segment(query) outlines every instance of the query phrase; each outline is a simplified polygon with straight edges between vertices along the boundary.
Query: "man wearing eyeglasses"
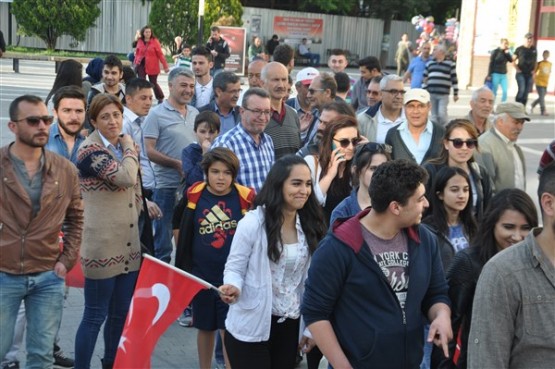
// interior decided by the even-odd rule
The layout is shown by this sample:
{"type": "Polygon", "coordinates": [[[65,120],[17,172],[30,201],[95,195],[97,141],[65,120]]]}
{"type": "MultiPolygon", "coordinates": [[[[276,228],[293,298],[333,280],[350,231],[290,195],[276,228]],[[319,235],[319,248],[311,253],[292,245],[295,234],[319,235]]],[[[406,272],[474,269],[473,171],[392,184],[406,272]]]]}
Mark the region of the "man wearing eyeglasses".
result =
{"type": "Polygon", "coordinates": [[[228,71],[223,71],[216,75],[213,80],[213,86],[215,94],[215,100],[204,106],[199,108],[199,112],[208,111],[216,112],[220,119],[220,135],[228,131],[240,123],[241,118],[237,104],[241,91],[240,78],[235,73],[228,71]]]}
{"type": "Polygon", "coordinates": [[[261,88],[251,88],[245,92],[241,110],[241,124],[239,124],[226,133],[217,137],[211,147],[224,147],[228,148],[234,152],[240,161],[240,168],[237,177],[237,181],[241,184],[245,186],[254,188],[256,192],[260,191],[268,173],[275,160],[274,147],[272,139],[268,134],[264,132],[272,114],[270,102],[270,96],[266,90],[261,88]]]}
{"type": "Polygon", "coordinates": [[[8,128],[15,134],[15,142],[0,149],[0,190],[2,194],[0,202],[0,248],[2,252],[0,264],[0,299],[3,308],[0,317],[0,358],[4,357],[11,345],[17,315],[21,302],[25,301],[27,324],[27,367],[53,368],[53,345],[60,322],[63,308],[64,280],[66,274],[76,263],[82,235],[83,223],[83,206],[76,167],[68,160],[43,148],[49,139],[49,129],[53,121],[43,101],[37,96],[25,95],[17,98],[10,104],[8,128]],[[65,228],[62,250],[58,239],[63,224],[65,228]]]}
{"type": "MultiPolygon", "coordinates": [[[[319,116],[323,106],[332,102],[335,100],[337,91],[337,84],[333,76],[327,73],[321,73],[312,80],[308,89],[307,98],[310,104],[310,108],[314,111],[316,111],[316,115],[319,116]]],[[[319,122],[317,119],[306,131],[306,137],[302,144],[304,146],[311,141],[315,135],[318,128],[319,122]]]]}
{"type": "Polygon", "coordinates": [[[395,127],[402,123],[406,120],[403,110],[404,85],[400,76],[392,74],[383,77],[380,81],[380,89],[381,101],[379,106],[376,110],[371,107],[357,116],[359,122],[361,135],[365,136],[369,141],[373,142],[384,143],[386,135],[390,129],[395,127]],[[371,116],[373,110],[376,112],[371,116]]]}
{"type": "Polygon", "coordinates": [[[386,136],[385,143],[393,147],[392,159],[406,159],[414,161],[419,164],[424,163],[428,159],[436,157],[439,153],[442,146],[442,141],[445,129],[441,126],[430,121],[429,114],[431,108],[430,99],[430,95],[426,90],[420,89],[411,89],[404,95],[405,110],[406,120],[395,128],[389,130],[386,136]]]}
{"type": "Polygon", "coordinates": [[[494,191],[498,192],[506,188],[518,188],[524,190],[526,189],[526,173],[525,160],[521,147],[515,143],[522,130],[525,121],[530,121],[523,104],[514,102],[507,102],[497,105],[495,125],[488,131],[479,137],[480,154],[476,156],[478,161],[485,166],[494,182],[494,191]]]}

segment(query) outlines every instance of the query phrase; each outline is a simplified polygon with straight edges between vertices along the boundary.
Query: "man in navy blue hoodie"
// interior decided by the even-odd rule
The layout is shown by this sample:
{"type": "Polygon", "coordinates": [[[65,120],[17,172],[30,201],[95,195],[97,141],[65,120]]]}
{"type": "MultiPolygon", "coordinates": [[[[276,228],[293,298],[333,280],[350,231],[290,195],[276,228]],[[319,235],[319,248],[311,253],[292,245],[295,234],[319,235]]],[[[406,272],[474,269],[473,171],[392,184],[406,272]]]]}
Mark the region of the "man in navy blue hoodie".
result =
{"type": "Polygon", "coordinates": [[[424,340],[424,314],[431,323],[427,340],[441,346],[448,355],[447,343],[452,337],[449,302],[447,289],[436,239],[429,231],[419,225],[424,210],[428,205],[425,195],[426,172],[416,164],[405,160],[395,160],[379,166],[373,176],[369,191],[373,206],[350,218],[337,220],[313,256],[306,283],[302,309],[302,313],[307,326],[319,348],[334,368],[410,369],[419,368],[422,359],[424,340]]]}

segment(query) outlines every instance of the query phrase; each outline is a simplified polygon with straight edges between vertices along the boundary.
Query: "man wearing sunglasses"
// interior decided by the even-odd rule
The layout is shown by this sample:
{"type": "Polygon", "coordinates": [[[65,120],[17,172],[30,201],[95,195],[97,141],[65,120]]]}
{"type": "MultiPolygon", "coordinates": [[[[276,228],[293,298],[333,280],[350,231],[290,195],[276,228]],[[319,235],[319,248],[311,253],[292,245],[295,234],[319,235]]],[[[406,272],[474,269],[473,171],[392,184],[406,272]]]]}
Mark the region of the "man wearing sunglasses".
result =
{"type": "Polygon", "coordinates": [[[480,155],[477,155],[477,160],[485,166],[494,182],[494,191],[498,192],[506,188],[517,188],[525,190],[526,186],[526,175],[525,160],[521,147],[515,143],[522,130],[525,121],[530,121],[523,104],[515,102],[506,102],[497,105],[495,125],[488,131],[479,137],[480,155]]]}
{"type": "Polygon", "coordinates": [[[8,128],[15,134],[15,142],[0,149],[0,175],[2,179],[0,186],[0,247],[2,254],[0,262],[0,299],[3,308],[0,317],[0,358],[4,357],[11,345],[17,314],[21,302],[25,301],[27,325],[27,367],[48,368],[53,367],[54,341],[61,319],[63,307],[64,281],[66,274],[76,263],[82,235],[83,223],[83,210],[77,170],[69,160],[44,149],[49,137],[49,130],[54,118],[49,116],[45,103],[37,96],[25,95],[17,98],[10,104],[8,128]],[[63,247],[61,250],[59,236],[64,223],[63,247]]]}
{"type": "Polygon", "coordinates": [[[365,112],[359,114],[357,117],[360,127],[360,133],[372,142],[384,143],[388,131],[402,123],[406,120],[403,110],[404,85],[400,76],[391,74],[383,77],[380,82],[380,89],[381,101],[374,115],[370,117],[372,107],[368,108],[365,112]]]}
{"type": "Polygon", "coordinates": [[[404,97],[406,121],[394,128],[389,130],[386,136],[385,143],[393,147],[392,159],[408,159],[420,164],[431,158],[437,157],[442,146],[442,141],[445,129],[441,126],[430,121],[429,116],[431,108],[430,95],[426,90],[420,89],[410,89],[404,97]]]}

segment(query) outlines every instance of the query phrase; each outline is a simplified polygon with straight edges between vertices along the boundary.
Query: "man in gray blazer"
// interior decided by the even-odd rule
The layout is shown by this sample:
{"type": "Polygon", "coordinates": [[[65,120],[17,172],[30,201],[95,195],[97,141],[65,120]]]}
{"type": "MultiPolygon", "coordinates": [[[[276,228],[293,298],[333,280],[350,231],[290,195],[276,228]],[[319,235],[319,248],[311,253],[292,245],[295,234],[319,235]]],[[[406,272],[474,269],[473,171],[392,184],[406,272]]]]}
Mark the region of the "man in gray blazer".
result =
{"type": "Polygon", "coordinates": [[[506,188],[517,188],[525,190],[526,186],[526,172],[524,155],[521,148],[515,143],[522,130],[525,121],[530,121],[523,104],[515,102],[506,102],[498,105],[496,112],[496,118],[494,127],[479,137],[479,143],[480,153],[477,157],[478,162],[481,162],[487,169],[494,182],[494,191],[498,192],[506,188]]]}

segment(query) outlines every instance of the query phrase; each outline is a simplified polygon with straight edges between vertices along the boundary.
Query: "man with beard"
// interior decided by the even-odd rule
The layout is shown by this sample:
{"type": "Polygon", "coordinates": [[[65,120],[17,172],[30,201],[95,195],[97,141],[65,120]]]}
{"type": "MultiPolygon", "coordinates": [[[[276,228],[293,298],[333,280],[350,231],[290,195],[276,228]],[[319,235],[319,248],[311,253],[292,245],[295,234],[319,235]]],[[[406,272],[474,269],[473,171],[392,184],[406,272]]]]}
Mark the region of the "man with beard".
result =
{"type": "Polygon", "coordinates": [[[472,323],[469,337],[468,358],[468,368],[552,368],[555,361],[555,291],[554,287],[555,261],[555,164],[551,163],[542,173],[539,178],[538,195],[544,228],[534,228],[522,242],[502,250],[483,267],[477,286],[473,304],[472,323]]]}
{"type": "Polygon", "coordinates": [[[77,261],[83,226],[83,210],[77,170],[69,160],[44,149],[49,137],[49,130],[54,118],[48,115],[47,107],[38,96],[25,95],[17,98],[10,104],[8,128],[15,134],[15,142],[0,149],[0,175],[3,179],[0,184],[0,191],[3,195],[0,202],[0,248],[2,252],[0,264],[0,299],[3,308],[0,317],[0,358],[4,357],[12,342],[17,314],[21,303],[25,302],[27,325],[27,367],[53,368],[53,360],[55,336],[60,324],[63,307],[64,287],[64,277],[77,261]],[[64,223],[63,249],[59,245],[59,235],[64,223]]]}
{"type": "Polygon", "coordinates": [[[336,102],[337,85],[335,78],[330,74],[326,73],[322,73],[315,77],[314,77],[307,90],[307,98],[310,108],[317,119],[313,120],[310,125],[303,124],[302,129],[302,133],[304,137],[303,146],[310,144],[314,137],[318,129],[320,112],[323,106],[335,100],[336,102]]]}
{"type": "Polygon", "coordinates": [[[81,134],[85,121],[86,100],[81,88],[74,86],[66,86],[59,89],[55,94],[53,99],[54,107],[54,114],[56,118],[56,123],[50,129],[49,140],[45,148],[58,154],[75,163],[79,146],[84,141],[85,137],[81,134]]]}
{"type": "Polygon", "coordinates": [[[143,131],[147,155],[153,164],[154,173],[156,181],[153,197],[154,202],[160,207],[162,214],[154,223],[155,235],[155,256],[159,259],[168,263],[171,259],[172,245],[172,219],[176,202],[176,193],[182,178],[182,168],[181,155],[183,148],[196,141],[194,130],[194,120],[199,111],[189,104],[194,94],[195,80],[191,70],[181,67],[172,70],[168,75],[169,97],[162,103],[151,109],[145,120],[143,131]]]}
{"type": "Polygon", "coordinates": [[[192,69],[196,79],[194,95],[190,104],[198,109],[199,108],[206,105],[214,100],[213,78],[210,74],[210,71],[213,66],[213,57],[210,51],[205,47],[201,46],[195,48],[192,53],[192,69]]]}
{"type": "Polygon", "coordinates": [[[208,111],[216,112],[220,120],[220,135],[228,131],[237,125],[241,119],[239,109],[237,105],[238,100],[241,93],[241,85],[239,76],[232,72],[228,71],[222,71],[214,77],[213,84],[215,95],[215,100],[204,106],[199,108],[199,112],[208,111]]]}
{"type": "Polygon", "coordinates": [[[102,82],[91,87],[87,100],[87,106],[89,106],[94,96],[100,93],[108,93],[117,96],[123,104],[125,101],[124,85],[120,82],[123,77],[123,65],[120,59],[114,55],[108,55],[104,60],[104,64],[102,70],[102,82]]]}
{"type": "Polygon", "coordinates": [[[265,129],[265,133],[271,137],[274,145],[275,155],[276,160],[285,155],[290,154],[294,154],[301,148],[300,131],[300,123],[296,111],[285,103],[285,99],[288,95],[288,72],[286,67],[278,62],[269,62],[262,70],[261,78],[263,83],[263,87],[267,90],[270,96],[271,108],[271,115],[270,120],[265,129]]]}
{"type": "Polygon", "coordinates": [[[470,101],[471,110],[469,113],[467,118],[474,124],[480,135],[485,132],[491,129],[493,125],[493,118],[491,114],[492,112],[495,98],[493,93],[487,86],[483,86],[473,92],[470,101]]]}

